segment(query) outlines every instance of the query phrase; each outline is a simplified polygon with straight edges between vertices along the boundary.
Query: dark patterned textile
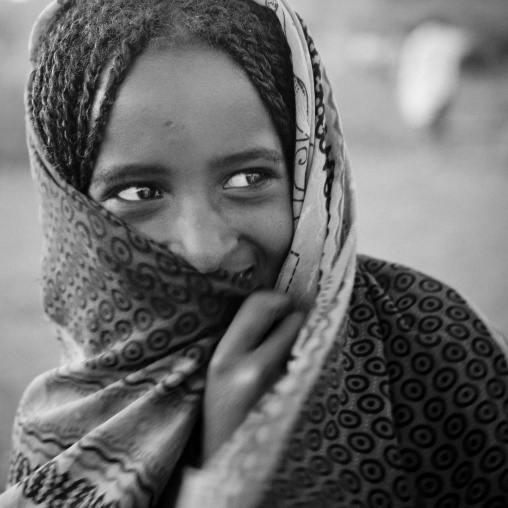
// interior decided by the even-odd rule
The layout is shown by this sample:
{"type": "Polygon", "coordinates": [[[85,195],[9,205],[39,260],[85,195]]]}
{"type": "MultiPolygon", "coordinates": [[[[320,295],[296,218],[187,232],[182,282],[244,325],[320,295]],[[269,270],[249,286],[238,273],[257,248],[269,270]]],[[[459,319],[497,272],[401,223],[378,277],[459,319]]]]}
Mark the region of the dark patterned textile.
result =
{"type": "MultiPolygon", "coordinates": [[[[12,461],[8,488],[0,497],[0,507],[164,507],[219,508],[233,507],[386,508],[506,508],[508,504],[508,373],[505,340],[452,289],[408,268],[357,255],[354,186],[337,110],[323,65],[307,31],[286,0],[254,0],[276,12],[291,49],[295,80],[296,112],[296,152],[293,180],[294,239],[275,289],[289,293],[310,311],[292,350],[286,372],[261,399],[233,435],[202,468],[192,468],[192,446],[198,439],[196,426],[209,358],[243,299],[255,289],[237,275],[225,272],[203,275],[166,248],[143,235],[64,182],[44,156],[43,144],[33,132],[31,110],[26,111],[32,171],[41,197],[41,218],[44,231],[43,276],[44,309],[62,346],[62,366],[35,378],[24,394],[14,424],[12,461]]],[[[58,2],[53,2],[38,21],[32,36],[32,52],[58,10],[58,2]]]]}
{"type": "Polygon", "coordinates": [[[316,507],[320,506],[386,508],[432,506],[441,508],[470,506],[499,508],[508,506],[508,370],[505,353],[493,339],[483,322],[456,292],[442,283],[408,268],[359,255],[354,291],[349,310],[348,336],[341,351],[337,345],[331,351],[319,381],[314,388],[292,434],[278,470],[261,506],[316,507]]]}

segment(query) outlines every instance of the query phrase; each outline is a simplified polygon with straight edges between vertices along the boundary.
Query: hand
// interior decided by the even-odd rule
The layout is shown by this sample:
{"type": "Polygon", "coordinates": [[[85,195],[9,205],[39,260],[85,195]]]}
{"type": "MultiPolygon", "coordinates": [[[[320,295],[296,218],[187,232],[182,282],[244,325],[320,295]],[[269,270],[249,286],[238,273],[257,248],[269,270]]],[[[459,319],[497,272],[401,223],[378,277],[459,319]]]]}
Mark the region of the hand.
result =
{"type": "Polygon", "coordinates": [[[271,291],[261,291],[253,294],[245,300],[219,344],[210,362],[204,398],[203,417],[203,457],[205,461],[227,440],[241,423],[255,404],[284,371],[291,348],[305,319],[305,313],[295,310],[288,296],[271,291]]]}

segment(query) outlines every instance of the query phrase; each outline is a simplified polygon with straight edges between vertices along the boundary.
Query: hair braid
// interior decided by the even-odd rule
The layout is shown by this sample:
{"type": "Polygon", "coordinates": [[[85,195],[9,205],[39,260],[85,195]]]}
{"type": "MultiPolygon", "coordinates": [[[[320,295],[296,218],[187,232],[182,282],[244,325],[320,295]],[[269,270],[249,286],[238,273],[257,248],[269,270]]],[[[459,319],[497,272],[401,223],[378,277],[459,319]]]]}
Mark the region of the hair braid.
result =
{"type": "Polygon", "coordinates": [[[118,91],[136,57],[149,45],[173,46],[199,41],[223,51],[242,67],[259,94],[269,113],[283,145],[288,163],[292,163],[294,148],[294,89],[290,50],[274,13],[250,0],[73,0],[61,11],[39,45],[30,93],[31,107],[36,130],[45,148],[48,159],[68,182],[80,190],[87,190],[109,116],[118,91]],[[96,118],[92,118],[95,95],[106,68],[110,72],[106,78],[105,95],[96,118]]]}
{"type": "MultiPolygon", "coordinates": [[[[76,186],[79,188],[86,188],[89,183],[94,163],[97,157],[104,130],[116,97],[116,93],[128,70],[134,57],[132,49],[126,43],[119,53],[114,58],[108,79],[104,98],[97,118],[87,131],[87,141],[81,164],[79,173],[80,179],[76,186]]],[[[91,115],[90,114],[86,117],[89,121],[91,115]]],[[[91,110],[91,103],[89,108],[91,110]]]]}

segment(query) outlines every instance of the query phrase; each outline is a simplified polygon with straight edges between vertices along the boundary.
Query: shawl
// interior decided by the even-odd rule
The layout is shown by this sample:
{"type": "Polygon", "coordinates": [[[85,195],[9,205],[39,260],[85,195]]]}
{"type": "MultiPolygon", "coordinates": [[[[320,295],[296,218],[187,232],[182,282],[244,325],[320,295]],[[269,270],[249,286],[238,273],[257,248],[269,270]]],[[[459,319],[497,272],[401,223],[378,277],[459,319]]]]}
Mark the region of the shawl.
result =
{"type": "MultiPolygon", "coordinates": [[[[295,342],[285,375],[264,395],[233,435],[201,469],[192,467],[192,450],[209,359],[242,300],[255,289],[235,273],[202,274],[166,248],[146,237],[64,182],[46,158],[32,124],[31,111],[27,106],[27,128],[31,167],[41,199],[41,219],[44,231],[43,274],[44,309],[63,348],[61,366],[34,379],[22,398],[14,425],[12,458],[8,488],[0,497],[0,506],[170,507],[251,507],[266,506],[351,507],[478,506],[502,507],[508,495],[507,367],[503,339],[454,291],[436,280],[400,266],[357,255],[353,182],[339,118],[326,73],[306,27],[285,0],[253,0],[276,12],[292,51],[296,100],[296,153],[293,177],[294,238],[275,289],[289,293],[310,312],[295,342]]],[[[32,52],[60,5],[54,1],[38,19],[31,36],[32,52]]]]}

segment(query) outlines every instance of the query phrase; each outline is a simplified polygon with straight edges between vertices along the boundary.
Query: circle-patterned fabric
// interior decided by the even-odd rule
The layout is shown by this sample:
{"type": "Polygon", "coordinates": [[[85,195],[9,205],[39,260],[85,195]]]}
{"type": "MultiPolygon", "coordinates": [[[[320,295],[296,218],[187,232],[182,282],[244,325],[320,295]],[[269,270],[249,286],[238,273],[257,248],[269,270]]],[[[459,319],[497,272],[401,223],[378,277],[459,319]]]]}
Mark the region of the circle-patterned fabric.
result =
{"type": "Polygon", "coordinates": [[[508,507],[508,369],[505,355],[482,322],[457,292],[438,281],[402,266],[360,255],[353,296],[350,304],[347,340],[341,352],[338,347],[333,350],[292,434],[276,475],[261,506],[387,508],[431,506],[442,508],[483,507],[508,507]]]}
{"type": "Polygon", "coordinates": [[[63,365],[36,378],[27,389],[20,404],[14,428],[14,442],[9,481],[20,494],[25,507],[34,503],[49,506],[118,506],[151,506],[167,484],[179,461],[193,460],[185,450],[199,414],[207,364],[216,345],[243,300],[255,288],[237,274],[220,271],[203,275],[162,245],[138,234],[113,215],[66,184],[55,181],[36,151],[31,149],[32,166],[41,197],[41,216],[45,239],[43,262],[43,297],[45,313],[52,323],[62,344],[63,365]]]}

